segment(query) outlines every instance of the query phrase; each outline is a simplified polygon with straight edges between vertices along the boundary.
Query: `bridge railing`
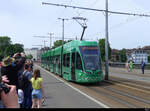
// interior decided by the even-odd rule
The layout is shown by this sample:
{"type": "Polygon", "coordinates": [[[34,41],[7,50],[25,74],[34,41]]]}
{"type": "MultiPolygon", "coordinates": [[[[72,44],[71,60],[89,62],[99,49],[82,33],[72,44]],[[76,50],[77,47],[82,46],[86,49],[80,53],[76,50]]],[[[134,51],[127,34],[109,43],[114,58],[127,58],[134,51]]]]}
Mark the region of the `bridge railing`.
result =
{"type": "MultiPolygon", "coordinates": [[[[109,62],[109,66],[114,67],[125,68],[125,63],[119,62],[109,62]]],[[[139,64],[133,63],[133,68],[137,69],[141,69],[141,64],[139,64]]],[[[149,69],[150,71],[150,63],[148,63],[145,65],[145,69],[149,69]]],[[[103,66],[106,66],[104,64],[103,62],[103,66]]]]}

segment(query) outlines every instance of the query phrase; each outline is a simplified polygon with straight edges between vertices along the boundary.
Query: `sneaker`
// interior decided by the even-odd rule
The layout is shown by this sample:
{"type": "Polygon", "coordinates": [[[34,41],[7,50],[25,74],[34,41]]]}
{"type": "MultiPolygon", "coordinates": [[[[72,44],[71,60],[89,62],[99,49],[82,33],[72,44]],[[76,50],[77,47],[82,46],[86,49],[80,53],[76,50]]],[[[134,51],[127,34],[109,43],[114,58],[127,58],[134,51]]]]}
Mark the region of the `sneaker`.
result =
{"type": "Polygon", "coordinates": [[[45,102],[45,98],[42,98],[42,104],[43,106],[45,102]]]}

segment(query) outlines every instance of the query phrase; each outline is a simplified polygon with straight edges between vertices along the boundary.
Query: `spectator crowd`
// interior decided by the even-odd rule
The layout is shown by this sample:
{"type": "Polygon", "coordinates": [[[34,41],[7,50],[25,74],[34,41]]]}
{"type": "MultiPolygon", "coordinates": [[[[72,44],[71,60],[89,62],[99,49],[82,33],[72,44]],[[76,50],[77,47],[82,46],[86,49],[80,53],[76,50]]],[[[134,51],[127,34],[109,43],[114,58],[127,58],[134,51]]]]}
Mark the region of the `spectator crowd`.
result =
{"type": "Polygon", "coordinates": [[[45,96],[42,83],[43,79],[40,74],[40,70],[38,69],[33,70],[33,61],[29,60],[26,60],[25,55],[24,53],[17,53],[10,57],[10,56],[3,58],[2,62],[0,62],[0,80],[0,108],[41,108],[42,102],[45,96]],[[6,94],[5,89],[8,89],[8,91],[6,94]],[[5,87],[7,88],[4,88],[5,87]]]}

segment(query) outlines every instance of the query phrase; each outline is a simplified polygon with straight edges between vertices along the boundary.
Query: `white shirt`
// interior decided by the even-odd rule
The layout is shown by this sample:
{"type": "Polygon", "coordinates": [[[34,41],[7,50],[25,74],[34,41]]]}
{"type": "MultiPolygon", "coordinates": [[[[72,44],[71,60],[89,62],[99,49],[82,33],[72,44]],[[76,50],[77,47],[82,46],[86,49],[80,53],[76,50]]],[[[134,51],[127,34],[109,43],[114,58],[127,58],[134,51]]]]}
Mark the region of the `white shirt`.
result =
{"type": "Polygon", "coordinates": [[[18,89],[18,103],[21,104],[22,103],[24,98],[24,94],[22,90],[20,89],[18,89]]]}

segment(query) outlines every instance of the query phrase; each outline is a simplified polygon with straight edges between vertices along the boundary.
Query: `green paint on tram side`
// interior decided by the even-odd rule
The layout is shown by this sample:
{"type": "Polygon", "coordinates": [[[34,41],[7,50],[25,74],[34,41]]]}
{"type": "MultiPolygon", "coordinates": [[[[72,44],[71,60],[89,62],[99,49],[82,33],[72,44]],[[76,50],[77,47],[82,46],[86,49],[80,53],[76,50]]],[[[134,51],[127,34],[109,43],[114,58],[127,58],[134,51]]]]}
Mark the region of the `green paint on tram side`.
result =
{"type": "Polygon", "coordinates": [[[72,81],[82,83],[90,83],[99,82],[103,80],[103,77],[101,59],[100,52],[98,43],[94,41],[82,41],[74,40],[63,45],[63,54],[61,54],[62,52],[62,46],[60,46],[54,49],[49,50],[41,55],[41,66],[46,69],[58,75],[63,75],[62,76],[65,80],[72,81]],[[62,70],[61,72],[61,68],[62,66],[62,70]],[[61,63],[62,61],[62,65],[61,63]],[[61,73],[62,71],[62,74],[61,73]]]}

